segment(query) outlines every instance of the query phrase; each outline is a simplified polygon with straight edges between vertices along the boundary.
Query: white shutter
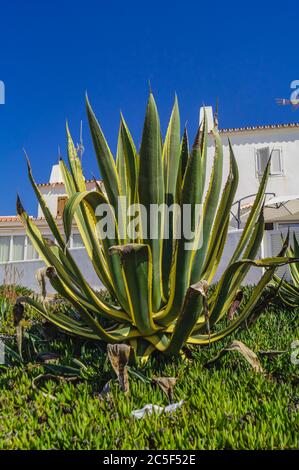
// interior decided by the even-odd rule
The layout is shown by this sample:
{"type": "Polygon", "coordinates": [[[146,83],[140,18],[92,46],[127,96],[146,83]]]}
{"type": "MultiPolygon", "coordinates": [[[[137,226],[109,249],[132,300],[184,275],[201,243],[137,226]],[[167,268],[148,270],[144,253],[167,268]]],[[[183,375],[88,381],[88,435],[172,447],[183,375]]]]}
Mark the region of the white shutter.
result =
{"type": "Polygon", "coordinates": [[[257,165],[258,173],[259,175],[263,175],[264,172],[269,159],[270,155],[269,147],[265,147],[263,148],[257,149],[257,165]]]}

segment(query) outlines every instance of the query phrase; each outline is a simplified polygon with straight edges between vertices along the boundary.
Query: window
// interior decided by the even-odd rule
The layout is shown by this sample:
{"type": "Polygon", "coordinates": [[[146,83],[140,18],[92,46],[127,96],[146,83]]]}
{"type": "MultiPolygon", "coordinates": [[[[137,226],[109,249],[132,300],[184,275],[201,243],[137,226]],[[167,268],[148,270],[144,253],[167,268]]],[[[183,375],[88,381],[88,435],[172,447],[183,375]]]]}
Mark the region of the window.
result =
{"type": "Polygon", "coordinates": [[[34,248],[29,238],[24,235],[15,235],[11,236],[0,236],[0,263],[15,262],[38,260],[39,256],[37,252],[34,248]]]}
{"type": "Polygon", "coordinates": [[[65,196],[61,197],[58,197],[57,204],[57,215],[58,217],[62,217],[63,215],[64,209],[66,205],[67,201],[68,198],[65,196]]]}
{"type": "Polygon", "coordinates": [[[281,153],[280,149],[274,149],[272,150],[271,159],[271,175],[279,175],[283,174],[282,162],[281,153]]]}
{"type": "Polygon", "coordinates": [[[0,239],[0,262],[7,262],[9,261],[10,247],[10,243],[11,237],[9,236],[1,236],[0,239]]]}
{"type": "Polygon", "coordinates": [[[72,248],[83,248],[84,246],[82,239],[80,234],[73,234],[72,248]]]}
{"type": "Polygon", "coordinates": [[[26,260],[35,260],[39,259],[39,256],[37,252],[33,246],[30,240],[27,237],[27,243],[26,256],[26,260]]]}
{"type": "Polygon", "coordinates": [[[25,236],[13,236],[13,246],[12,257],[12,261],[20,261],[24,260],[25,244],[25,236]]]}
{"type": "Polygon", "coordinates": [[[282,158],[282,154],[281,149],[271,149],[271,151],[269,147],[265,147],[256,150],[256,156],[257,170],[258,176],[262,176],[265,170],[266,166],[271,154],[271,158],[270,175],[282,175],[283,173],[282,158]]]}

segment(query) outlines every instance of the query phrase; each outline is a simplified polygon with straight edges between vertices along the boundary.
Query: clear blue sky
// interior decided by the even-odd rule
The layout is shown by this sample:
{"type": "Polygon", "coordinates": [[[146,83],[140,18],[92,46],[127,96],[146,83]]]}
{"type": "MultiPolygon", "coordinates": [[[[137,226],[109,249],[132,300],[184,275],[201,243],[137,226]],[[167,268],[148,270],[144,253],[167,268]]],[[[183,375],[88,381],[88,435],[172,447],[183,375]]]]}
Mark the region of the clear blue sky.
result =
{"type": "Polygon", "coordinates": [[[149,2],[125,0],[46,1],[15,1],[0,3],[0,79],[6,84],[6,104],[0,107],[0,155],[1,161],[0,184],[0,215],[15,214],[16,191],[20,193],[28,212],[36,213],[36,203],[28,184],[22,148],[25,147],[30,156],[36,179],[41,182],[47,182],[51,166],[57,159],[57,146],[60,145],[65,156],[65,118],[69,120],[74,139],[78,140],[80,118],[84,120],[84,138],[86,149],[84,160],[86,178],[97,169],[85,120],[84,92],[87,91],[113,151],[115,150],[120,110],[122,110],[135,138],[139,142],[148,90],[149,79],[159,108],[163,131],[165,129],[175,91],[179,98],[182,122],[188,120],[191,136],[198,120],[198,109],[202,103],[213,104],[218,96],[220,109],[220,126],[224,127],[299,121],[299,109],[295,112],[287,107],[277,107],[275,97],[290,97],[290,81],[299,79],[298,60],[298,18],[294,2],[277,3],[256,1],[244,2],[217,2],[153,0],[149,2]]]}

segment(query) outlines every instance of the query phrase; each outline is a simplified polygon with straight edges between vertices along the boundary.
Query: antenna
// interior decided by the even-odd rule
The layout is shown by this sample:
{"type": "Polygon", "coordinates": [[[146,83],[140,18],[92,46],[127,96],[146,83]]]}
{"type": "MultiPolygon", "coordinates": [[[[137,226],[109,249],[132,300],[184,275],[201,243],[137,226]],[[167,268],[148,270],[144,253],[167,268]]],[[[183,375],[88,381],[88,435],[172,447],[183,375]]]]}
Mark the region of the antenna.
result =
{"type": "Polygon", "coordinates": [[[80,141],[79,145],[77,142],[77,150],[76,148],[79,157],[80,157],[82,163],[82,159],[85,149],[83,143],[83,124],[81,119],[80,124],[80,141]]]}

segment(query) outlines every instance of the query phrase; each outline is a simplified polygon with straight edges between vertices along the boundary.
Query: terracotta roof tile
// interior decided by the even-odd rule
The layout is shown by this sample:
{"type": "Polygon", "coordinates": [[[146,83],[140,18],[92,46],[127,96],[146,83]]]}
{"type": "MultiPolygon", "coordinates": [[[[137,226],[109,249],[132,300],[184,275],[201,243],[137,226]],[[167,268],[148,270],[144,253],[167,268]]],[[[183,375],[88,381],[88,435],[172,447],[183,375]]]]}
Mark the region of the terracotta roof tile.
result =
{"type": "Polygon", "coordinates": [[[0,222],[12,222],[19,221],[19,217],[17,216],[0,216],[0,222]]]}
{"type": "MultiPolygon", "coordinates": [[[[49,183],[40,183],[36,185],[39,187],[60,186],[58,185],[64,186],[64,183],[62,182],[53,183],[47,182],[49,183]]],[[[85,183],[88,184],[94,183],[94,180],[92,179],[88,180],[85,180],[85,183]]],[[[103,184],[102,181],[96,181],[100,184],[103,184]]]]}

